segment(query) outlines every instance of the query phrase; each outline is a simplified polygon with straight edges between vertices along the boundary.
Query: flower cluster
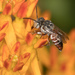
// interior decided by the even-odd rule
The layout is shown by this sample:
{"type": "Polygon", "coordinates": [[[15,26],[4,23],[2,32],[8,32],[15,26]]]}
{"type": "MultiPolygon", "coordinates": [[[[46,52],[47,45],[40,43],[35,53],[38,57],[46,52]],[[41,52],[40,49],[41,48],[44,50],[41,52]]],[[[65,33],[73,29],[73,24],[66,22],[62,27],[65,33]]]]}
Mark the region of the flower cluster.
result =
{"type": "MultiPolygon", "coordinates": [[[[38,36],[39,35],[29,33],[31,30],[32,24],[33,26],[33,21],[32,21],[28,19],[29,20],[25,20],[22,18],[27,17],[31,17],[35,18],[36,16],[35,8],[38,1],[39,0],[26,0],[28,1],[22,0],[0,0],[0,75],[11,75],[16,74],[14,75],[26,74],[27,71],[31,63],[31,65],[32,69],[35,75],[40,75],[40,71],[38,66],[38,62],[36,56],[36,49],[42,47],[47,41],[47,39],[43,39],[38,36]],[[34,14],[34,15],[32,14],[33,12],[34,14]],[[35,70],[37,69],[37,71],[35,70]],[[36,69],[35,68],[36,66],[36,69]]],[[[47,15],[45,15],[46,20],[47,19],[47,15]]]]}

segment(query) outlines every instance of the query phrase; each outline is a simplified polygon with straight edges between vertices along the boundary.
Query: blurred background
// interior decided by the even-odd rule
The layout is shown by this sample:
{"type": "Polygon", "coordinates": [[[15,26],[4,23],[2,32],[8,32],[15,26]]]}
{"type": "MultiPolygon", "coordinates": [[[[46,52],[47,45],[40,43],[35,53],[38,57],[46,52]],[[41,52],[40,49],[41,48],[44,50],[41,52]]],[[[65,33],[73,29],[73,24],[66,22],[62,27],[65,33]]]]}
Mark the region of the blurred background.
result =
{"type": "Polygon", "coordinates": [[[51,15],[51,19],[53,23],[59,27],[64,31],[68,33],[71,29],[75,27],[75,0],[39,0],[38,4],[41,10],[41,12],[44,12],[46,10],[50,11],[51,15]]]}

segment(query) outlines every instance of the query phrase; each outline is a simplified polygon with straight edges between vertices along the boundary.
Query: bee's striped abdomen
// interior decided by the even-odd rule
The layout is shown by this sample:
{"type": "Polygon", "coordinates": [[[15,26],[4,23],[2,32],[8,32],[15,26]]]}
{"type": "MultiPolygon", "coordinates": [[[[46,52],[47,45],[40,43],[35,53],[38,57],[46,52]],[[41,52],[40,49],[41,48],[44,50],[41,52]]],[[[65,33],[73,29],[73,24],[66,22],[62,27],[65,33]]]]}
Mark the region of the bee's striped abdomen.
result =
{"type": "Polygon", "coordinates": [[[61,52],[63,48],[63,43],[61,42],[55,46],[60,50],[61,52]]]}
{"type": "Polygon", "coordinates": [[[52,41],[57,48],[61,51],[63,47],[63,44],[61,39],[59,35],[57,34],[53,34],[50,36],[52,41]]]}

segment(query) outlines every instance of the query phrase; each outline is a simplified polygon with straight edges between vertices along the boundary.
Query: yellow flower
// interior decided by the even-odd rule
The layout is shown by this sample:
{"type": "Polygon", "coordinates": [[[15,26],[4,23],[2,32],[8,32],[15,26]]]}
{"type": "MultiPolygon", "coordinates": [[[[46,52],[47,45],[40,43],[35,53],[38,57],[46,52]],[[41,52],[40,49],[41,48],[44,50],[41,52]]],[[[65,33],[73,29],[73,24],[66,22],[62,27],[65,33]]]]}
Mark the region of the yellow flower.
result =
{"type": "MultiPolygon", "coordinates": [[[[33,26],[33,21],[29,20],[25,20],[22,18],[27,17],[32,17],[37,14],[32,15],[32,13],[36,13],[34,12],[35,10],[36,5],[38,1],[39,0],[26,0],[28,1],[22,0],[1,0],[0,3],[1,4],[0,11],[1,12],[0,15],[0,75],[11,75],[15,74],[16,75],[24,74],[26,75],[26,73],[30,65],[32,69],[34,74],[37,75],[41,75],[40,72],[39,68],[38,63],[36,52],[36,49],[41,47],[46,44],[47,40],[48,39],[43,39],[38,36],[39,35],[29,33],[31,30],[32,24],[33,26]]],[[[44,12],[45,17],[46,20],[47,18],[48,15],[47,14],[46,16],[44,12]]],[[[48,13],[47,11],[46,14],[47,12],[48,13]]]]}

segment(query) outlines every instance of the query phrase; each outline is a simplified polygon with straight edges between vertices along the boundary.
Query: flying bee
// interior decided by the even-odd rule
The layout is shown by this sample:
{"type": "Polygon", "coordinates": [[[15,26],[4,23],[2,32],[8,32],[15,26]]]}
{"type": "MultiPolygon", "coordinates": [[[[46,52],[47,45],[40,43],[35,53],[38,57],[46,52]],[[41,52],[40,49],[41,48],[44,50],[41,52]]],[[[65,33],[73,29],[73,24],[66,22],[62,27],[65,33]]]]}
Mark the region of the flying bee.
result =
{"type": "Polygon", "coordinates": [[[34,21],[34,24],[32,28],[34,28],[30,31],[36,33],[37,33],[37,34],[42,36],[47,35],[48,37],[47,36],[48,40],[48,44],[50,44],[50,39],[51,39],[55,46],[61,51],[63,48],[63,43],[66,43],[66,40],[70,40],[69,39],[65,32],[64,32],[51,22],[51,20],[46,20],[42,17],[38,18],[37,11],[37,6],[36,8],[36,13],[37,19],[35,20],[31,18],[22,18],[25,19],[30,19],[34,21]]]}

